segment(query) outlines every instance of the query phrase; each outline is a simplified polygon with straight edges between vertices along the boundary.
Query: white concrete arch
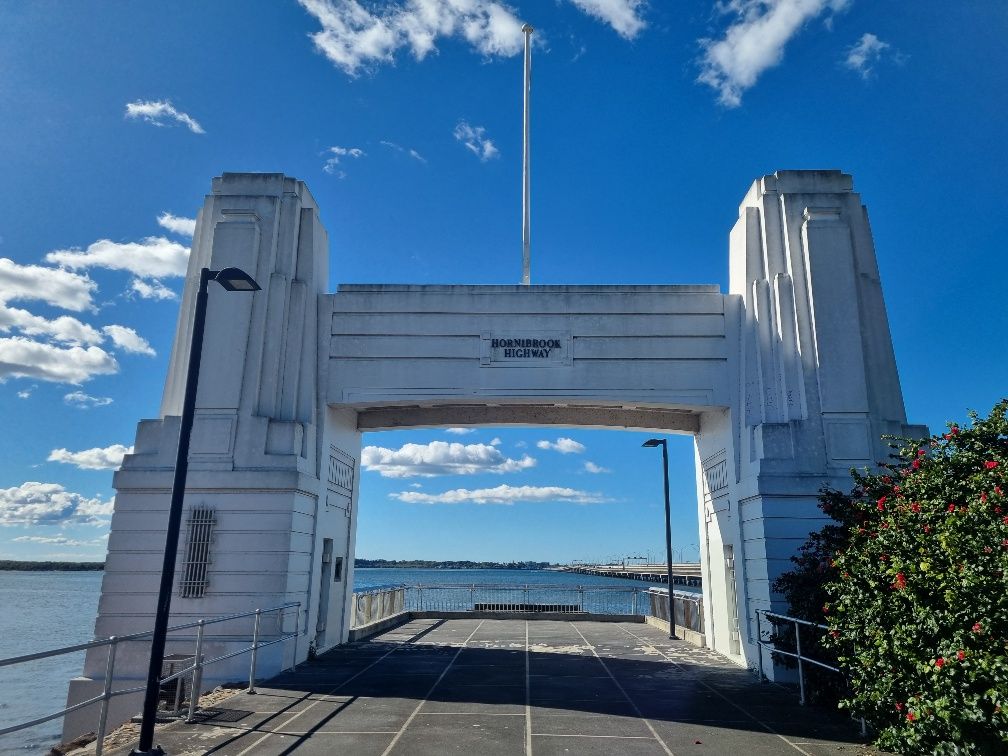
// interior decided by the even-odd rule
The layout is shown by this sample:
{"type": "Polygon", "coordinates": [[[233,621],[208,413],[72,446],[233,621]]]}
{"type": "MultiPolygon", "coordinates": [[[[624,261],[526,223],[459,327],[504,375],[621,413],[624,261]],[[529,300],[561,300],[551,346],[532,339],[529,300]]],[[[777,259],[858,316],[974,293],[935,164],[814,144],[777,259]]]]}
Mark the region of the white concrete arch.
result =
{"type": "MultiPolygon", "coordinates": [[[[303,659],[313,638],[322,650],[346,639],[352,569],[343,569],[341,585],[319,586],[329,557],[352,566],[362,430],[433,425],[517,424],[644,428],[694,435],[708,644],[743,664],[755,659],[753,614],[759,608],[785,609],[769,587],[810,531],[822,524],[815,497],[822,484],[845,486],[849,467],[869,465],[887,454],[881,434],[924,435],[927,428],[907,425],[867,215],[848,175],[835,171],[785,171],[759,178],[748,190],[729,238],[730,286],[726,295],[715,286],[471,286],[345,285],[327,294],[329,251],[315,202],[304,183],[278,174],[226,174],[214,181],[198,220],[160,418],[139,423],[135,447],[115,476],[117,496],[95,635],[123,634],[151,627],[161,564],[149,556],[163,547],[195,292],[200,268],[238,266],[250,272],[265,289],[253,297],[211,295],[193,434],[186,505],[213,508],[217,522],[208,590],[203,598],[173,598],[172,622],[301,600],[303,637],[292,654],[303,659]]],[[[71,686],[71,703],[92,694],[104,670],[104,652],[88,654],[83,676],[71,686]]],[[[120,671],[142,680],[147,667],[141,650],[122,655],[120,671]]],[[[87,712],[67,718],[66,735],[86,730],[87,712]]],[[[261,662],[263,674],[278,669],[284,659],[276,652],[261,662]]],[[[228,638],[217,634],[207,653],[226,649],[228,638]]]]}

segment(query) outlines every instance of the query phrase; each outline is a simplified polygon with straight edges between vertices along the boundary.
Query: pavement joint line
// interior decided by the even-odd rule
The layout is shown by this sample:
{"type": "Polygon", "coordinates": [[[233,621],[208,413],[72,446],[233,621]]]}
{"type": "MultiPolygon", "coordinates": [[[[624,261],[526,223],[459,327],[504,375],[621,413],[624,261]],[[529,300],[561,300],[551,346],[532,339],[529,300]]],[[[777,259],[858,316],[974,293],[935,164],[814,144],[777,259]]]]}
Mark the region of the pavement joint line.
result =
{"type": "Polygon", "coordinates": [[[603,739],[634,739],[649,740],[654,739],[650,736],[626,736],[598,734],[600,735],[580,734],[548,733],[533,733],[533,737],[551,737],[574,738],[603,739]]]}
{"type": "Polygon", "coordinates": [[[775,730],[766,723],[729,698],[720,691],[680,664],[674,661],[659,648],[619,624],[620,629],[647,646],[653,649],[671,664],[677,667],[685,674],[693,677],[698,683],[712,692],[731,706],[744,714],[750,719],[758,724],[770,733],[776,736],[793,748],[806,756],[814,756],[775,730]]]}
{"type": "Polygon", "coordinates": [[[532,732],[531,717],[530,694],[530,665],[529,642],[529,632],[528,619],[525,623],[525,734],[525,752],[526,756],[532,756],[532,732]]]}
{"type": "Polygon", "coordinates": [[[420,712],[417,716],[470,716],[493,717],[524,717],[525,713],[506,713],[484,712],[420,712]]]}
{"type": "MultiPolygon", "coordinates": [[[[324,695],[329,696],[333,696],[342,687],[366,672],[374,666],[403,647],[398,644],[376,660],[353,675],[343,680],[339,684],[324,695]]],[[[325,703],[324,699],[318,699],[313,701],[310,705],[287,720],[279,727],[284,728],[320,703],[325,703]]],[[[254,743],[239,752],[236,756],[245,756],[245,754],[251,753],[261,743],[271,736],[267,734],[254,743]]]]}
{"type": "Polygon", "coordinates": [[[644,717],[636,703],[627,693],[623,687],[611,672],[608,666],[597,652],[594,645],[590,643],[572,621],[569,624],[587,645],[622,694],[631,705],[640,720],[644,723],[668,756],[674,756],[671,750],[659,735],[649,720],[644,717]]]}
{"type": "Polygon", "coordinates": [[[410,724],[417,715],[424,704],[450,669],[469,641],[475,636],[486,620],[481,620],[474,630],[470,634],[467,638],[458,648],[451,660],[431,687],[404,723],[383,752],[381,756],[387,756],[392,750],[401,738],[410,724]]]}

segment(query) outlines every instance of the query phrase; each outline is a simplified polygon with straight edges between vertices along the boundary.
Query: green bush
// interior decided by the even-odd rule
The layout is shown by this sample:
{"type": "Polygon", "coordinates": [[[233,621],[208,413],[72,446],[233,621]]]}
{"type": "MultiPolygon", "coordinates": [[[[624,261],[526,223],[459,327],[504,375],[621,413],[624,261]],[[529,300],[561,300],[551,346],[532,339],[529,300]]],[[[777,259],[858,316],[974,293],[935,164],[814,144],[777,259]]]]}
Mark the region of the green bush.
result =
{"type": "Polygon", "coordinates": [[[820,506],[839,523],[814,543],[817,558],[825,562],[824,544],[833,549],[832,560],[822,570],[826,598],[821,609],[831,629],[823,642],[836,653],[853,691],[840,702],[856,716],[864,716],[879,733],[878,746],[901,753],[970,754],[1008,754],[1008,425],[1005,399],[983,420],[972,412],[969,426],[949,425],[949,432],[926,441],[904,442],[891,462],[876,473],[854,473],[856,486],[850,495],[825,492],[820,506]]]}

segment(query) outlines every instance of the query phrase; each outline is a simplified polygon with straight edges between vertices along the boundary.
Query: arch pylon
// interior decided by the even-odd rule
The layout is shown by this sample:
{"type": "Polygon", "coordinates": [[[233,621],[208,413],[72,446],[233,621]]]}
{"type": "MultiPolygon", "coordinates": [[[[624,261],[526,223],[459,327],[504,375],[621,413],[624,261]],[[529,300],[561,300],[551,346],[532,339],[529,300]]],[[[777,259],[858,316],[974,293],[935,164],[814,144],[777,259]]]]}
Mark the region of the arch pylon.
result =
{"type": "MultiPolygon", "coordinates": [[[[152,627],[184,385],[195,292],[201,268],[241,267],[264,287],[255,297],[211,294],[190,455],[186,510],[210,510],[214,532],[201,588],[173,596],[172,624],[299,600],[300,616],[264,625],[266,635],[299,629],[298,643],[270,646],[258,661],[262,676],[346,640],[349,626],[362,431],[392,428],[467,425],[567,425],[645,429],[694,435],[707,645],[744,664],[755,664],[755,610],[786,610],[770,587],[804,539],[824,522],[815,502],[821,486],[847,487],[850,470],[886,457],[882,434],[922,437],[928,429],[907,424],[868,217],[849,175],[836,171],[783,171],[757,179],[746,194],[729,238],[730,291],[707,285],[484,286],[345,285],[328,294],[330,254],[317,206],[304,182],[279,174],[226,174],[215,179],[199,214],[159,418],[139,422],[133,451],[115,474],[116,501],[95,636],[123,635],[152,627]]],[[[71,704],[99,693],[106,652],[89,652],[82,677],[71,682],[71,704]]],[[[122,677],[146,677],[145,647],[121,648],[116,667],[122,677]]],[[[85,709],[66,717],[66,737],[91,729],[95,714],[85,709]]],[[[231,628],[209,635],[208,657],[228,652],[231,628]]],[[[113,721],[135,712],[137,700],[113,699],[113,721]]],[[[183,527],[176,578],[191,560],[183,527]]],[[[212,672],[219,679],[241,679],[240,659],[233,670],[221,665],[212,672]]]]}

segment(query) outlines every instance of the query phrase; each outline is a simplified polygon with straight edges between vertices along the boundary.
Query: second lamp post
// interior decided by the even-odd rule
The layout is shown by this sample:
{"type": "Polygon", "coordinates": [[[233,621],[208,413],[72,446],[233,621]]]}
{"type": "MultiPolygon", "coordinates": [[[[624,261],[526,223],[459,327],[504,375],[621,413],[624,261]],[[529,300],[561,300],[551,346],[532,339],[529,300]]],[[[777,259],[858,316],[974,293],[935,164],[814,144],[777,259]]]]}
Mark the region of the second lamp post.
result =
{"type": "Polygon", "coordinates": [[[669,485],[667,439],[652,438],[644,442],[642,446],[651,448],[661,446],[662,450],[664,486],[665,522],[667,578],[668,589],[669,636],[671,640],[675,638],[674,628],[675,624],[674,597],[672,562],[669,485]]]}

